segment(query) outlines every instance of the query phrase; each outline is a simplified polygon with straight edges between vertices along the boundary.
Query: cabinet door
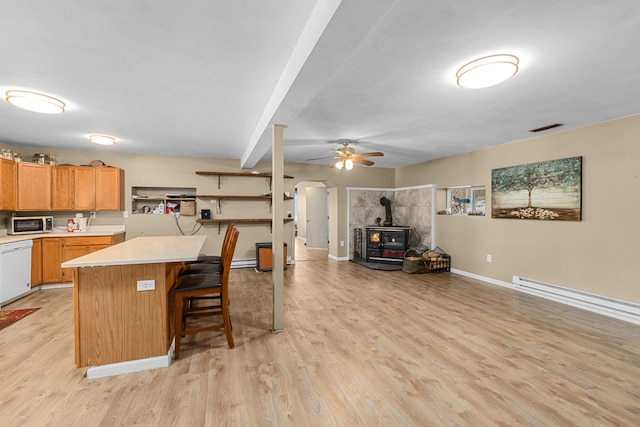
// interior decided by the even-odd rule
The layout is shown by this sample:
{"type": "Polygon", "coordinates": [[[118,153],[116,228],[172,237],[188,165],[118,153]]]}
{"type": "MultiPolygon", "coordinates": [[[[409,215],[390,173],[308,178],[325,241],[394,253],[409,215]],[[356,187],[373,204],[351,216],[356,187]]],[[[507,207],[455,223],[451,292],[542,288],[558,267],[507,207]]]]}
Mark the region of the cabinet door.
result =
{"type": "MultiPolygon", "coordinates": [[[[63,262],[80,257],[112,245],[113,238],[110,236],[81,236],[77,237],[67,237],[63,238],[63,262]]],[[[63,282],[69,282],[73,280],[73,268],[69,269],[63,269],[63,282]]]]}
{"type": "Polygon", "coordinates": [[[118,168],[104,167],[96,168],[96,210],[112,210],[119,211],[123,210],[124,200],[124,193],[123,189],[124,185],[123,173],[124,171],[118,168]]]}
{"type": "MultiPolygon", "coordinates": [[[[63,256],[62,262],[63,262],[80,257],[89,253],[89,246],[74,245],[70,246],[66,245],[63,245],[63,256]]],[[[69,282],[73,281],[73,268],[68,268],[66,269],[62,269],[62,278],[63,282],[69,282]]]]}
{"type": "Polygon", "coordinates": [[[4,159],[0,159],[0,210],[4,210],[11,211],[16,210],[16,204],[17,200],[16,195],[16,177],[17,171],[16,166],[16,162],[4,159]]]}
{"type": "Polygon", "coordinates": [[[75,210],[95,210],[96,193],[95,190],[96,176],[94,167],[84,166],[79,166],[74,168],[75,178],[74,176],[75,186],[75,210]]]}
{"type": "Polygon", "coordinates": [[[17,181],[18,185],[17,198],[17,210],[51,210],[51,166],[26,162],[17,162],[17,181]]]}
{"type": "Polygon", "coordinates": [[[75,167],[71,166],[54,166],[52,169],[52,210],[73,210],[75,205],[74,201],[75,195],[74,191],[75,187],[74,176],[75,167]]]}
{"type": "Polygon", "coordinates": [[[62,270],[61,266],[62,260],[62,238],[42,238],[42,283],[62,283],[62,270]]]}
{"type": "Polygon", "coordinates": [[[41,239],[33,239],[31,266],[31,288],[36,287],[42,284],[42,244],[41,239]]]}

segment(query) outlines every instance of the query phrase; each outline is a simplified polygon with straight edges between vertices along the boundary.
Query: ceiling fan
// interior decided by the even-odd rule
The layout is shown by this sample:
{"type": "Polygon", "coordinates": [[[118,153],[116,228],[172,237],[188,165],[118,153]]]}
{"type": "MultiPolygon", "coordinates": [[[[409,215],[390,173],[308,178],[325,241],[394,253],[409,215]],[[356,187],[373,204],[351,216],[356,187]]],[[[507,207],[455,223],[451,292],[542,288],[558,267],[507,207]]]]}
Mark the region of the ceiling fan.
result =
{"type": "Polygon", "coordinates": [[[338,169],[352,170],[354,163],[357,163],[368,166],[372,166],[375,162],[365,159],[365,157],[377,157],[385,155],[381,152],[356,153],[354,148],[350,147],[351,140],[344,139],[339,141],[341,145],[336,151],[335,156],[311,159],[307,159],[308,161],[332,158],[337,161],[332,165],[338,169]]]}

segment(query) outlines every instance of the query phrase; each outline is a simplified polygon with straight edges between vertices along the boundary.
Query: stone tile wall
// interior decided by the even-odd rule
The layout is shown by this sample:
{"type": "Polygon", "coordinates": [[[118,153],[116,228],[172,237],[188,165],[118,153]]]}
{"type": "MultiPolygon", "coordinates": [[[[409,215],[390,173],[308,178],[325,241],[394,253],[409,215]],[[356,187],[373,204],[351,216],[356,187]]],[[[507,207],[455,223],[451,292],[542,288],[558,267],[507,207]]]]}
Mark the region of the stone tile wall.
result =
{"type": "MultiPolygon", "coordinates": [[[[376,218],[381,218],[381,224],[385,220],[385,207],[380,204],[380,198],[387,197],[391,202],[391,210],[393,225],[406,226],[411,226],[412,230],[410,234],[410,246],[430,246],[431,242],[432,210],[432,196],[433,192],[431,186],[426,188],[402,189],[394,191],[390,190],[361,190],[353,189],[349,190],[349,225],[350,235],[349,259],[353,258],[354,228],[362,228],[363,240],[366,239],[365,226],[376,225],[376,218]]],[[[360,251],[364,255],[364,248],[360,251]]]]}

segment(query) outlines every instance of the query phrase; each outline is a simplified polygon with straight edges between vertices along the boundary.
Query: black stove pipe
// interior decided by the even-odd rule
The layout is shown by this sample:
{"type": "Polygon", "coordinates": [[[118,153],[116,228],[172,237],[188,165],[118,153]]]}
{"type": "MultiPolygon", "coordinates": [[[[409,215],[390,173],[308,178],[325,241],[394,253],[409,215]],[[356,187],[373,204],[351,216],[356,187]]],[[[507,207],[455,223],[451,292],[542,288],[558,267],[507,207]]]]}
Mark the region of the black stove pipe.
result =
{"type": "Polygon", "coordinates": [[[383,196],[380,200],[380,204],[384,206],[385,206],[385,220],[383,224],[385,226],[392,226],[392,221],[391,206],[391,202],[388,198],[384,197],[383,196]]]}

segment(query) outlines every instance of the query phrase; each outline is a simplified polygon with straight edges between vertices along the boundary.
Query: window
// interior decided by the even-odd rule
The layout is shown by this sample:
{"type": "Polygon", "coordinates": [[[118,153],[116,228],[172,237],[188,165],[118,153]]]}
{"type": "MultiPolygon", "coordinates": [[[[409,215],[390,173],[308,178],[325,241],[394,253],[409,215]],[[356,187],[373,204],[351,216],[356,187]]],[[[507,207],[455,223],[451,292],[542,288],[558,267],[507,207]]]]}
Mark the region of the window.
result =
{"type": "Polygon", "coordinates": [[[447,213],[453,215],[474,215],[485,216],[485,186],[466,186],[464,187],[452,187],[447,190],[447,213]]]}

